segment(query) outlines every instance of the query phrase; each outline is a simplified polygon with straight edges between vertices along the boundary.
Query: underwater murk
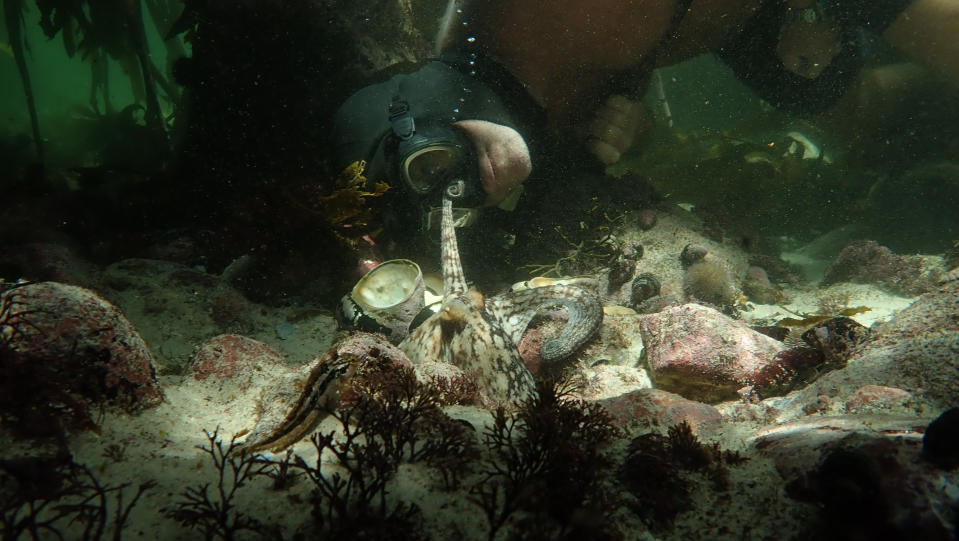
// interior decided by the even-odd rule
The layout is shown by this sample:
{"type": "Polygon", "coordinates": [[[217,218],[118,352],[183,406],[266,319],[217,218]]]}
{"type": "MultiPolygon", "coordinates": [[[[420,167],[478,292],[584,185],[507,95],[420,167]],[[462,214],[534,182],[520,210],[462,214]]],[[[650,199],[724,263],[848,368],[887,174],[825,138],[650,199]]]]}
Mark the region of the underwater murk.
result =
{"type": "Polygon", "coordinates": [[[356,88],[429,58],[446,1],[275,2],[4,0],[0,43],[0,320],[0,539],[451,539],[957,539],[959,529],[959,91],[940,81],[928,84],[875,125],[837,128],[826,119],[804,120],[773,111],[709,56],[658,70],[646,102],[658,119],[649,145],[604,170],[593,164],[540,164],[549,176],[531,178],[515,211],[485,213],[476,225],[455,228],[456,184],[445,189],[435,228],[424,232],[406,216],[389,212],[402,194],[360,159],[343,169],[330,154],[330,116],[356,88]]]}

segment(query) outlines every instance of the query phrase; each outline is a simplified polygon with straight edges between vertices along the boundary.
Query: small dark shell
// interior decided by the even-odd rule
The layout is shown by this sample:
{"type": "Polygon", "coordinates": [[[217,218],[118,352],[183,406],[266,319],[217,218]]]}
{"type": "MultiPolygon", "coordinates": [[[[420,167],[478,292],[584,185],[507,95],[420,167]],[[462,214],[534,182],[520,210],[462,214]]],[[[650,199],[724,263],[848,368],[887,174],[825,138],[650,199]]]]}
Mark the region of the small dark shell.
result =
{"type": "Polygon", "coordinates": [[[685,269],[702,260],[707,255],[708,251],[705,247],[697,244],[690,243],[685,246],[681,253],[680,258],[683,268],[685,269]]]}
{"type": "Polygon", "coordinates": [[[822,352],[828,362],[845,365],[846,361],[853,349],[868,337],[869,329],[848,317],[842,316],[833,318],[812,326],[801,335],[803,340],[810,346],[822,352]]]}
{"type": "Polygon", "coordinates": [[[655,276],[650,273],[642,273],[633,280],[630,301],[630,306],[637,306],[648,299],[660,294],[661,287],[661,283],[655,276]]]}
{"type": "Polygon", "coordinates": [[[611,264],[608,275],[608,287],[610,291],[617,289],[622,285],[632,278],[634,272],[636,267],[636,261],[625,257],[619,257],[611,264]]]}
{"type": "Polygon", "coordinates": [[[637,260],[642,258],[644,254],[644,249],[642,244],[636,243],[626,243],[622,249],[622,256],[630,259],[637,260]]]}
{"type": "Polygon", "coordinates": [[[648,230],[655,226],[658,220],[658,215],[656,211],[652,209],[644,209],[639,212],[638,221],[639,227],[643,230],[648,230]]]}

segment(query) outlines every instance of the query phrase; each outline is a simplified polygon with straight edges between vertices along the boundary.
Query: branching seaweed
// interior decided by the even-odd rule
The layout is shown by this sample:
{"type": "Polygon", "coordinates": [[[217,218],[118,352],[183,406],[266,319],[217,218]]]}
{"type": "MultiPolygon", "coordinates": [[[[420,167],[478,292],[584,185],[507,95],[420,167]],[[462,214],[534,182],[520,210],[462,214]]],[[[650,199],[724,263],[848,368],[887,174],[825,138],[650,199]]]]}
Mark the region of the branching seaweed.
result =
{"type": "Polygon", "coordinates": [[[687,421],[669,427],[667,435],[652,433],[642,435],[633,439],[628,447],[626,459],[619,469],[619,477],[636,500],[628,503],[637,515],[653,528],[661,529],[670,525],[677,514],[690,506],[692,481],[680,472],[701,472],[717,490],[727,490],[729,486],[728,466],[737,465],[747,460],[735,452],[723,451],[717,444],[707,445],[700,442],[693,432],[687,421]]]}
{"type": "Polygon", "coordinates": [[[131,484],[109,485],[102,484],[87,466],[75,463],[68,454],[50,458],[32,457],[0,461],[0,521],[0,539],[62,539],[66,537],[87,540],[97,540],[109,537],[115,541],[120,540],[132,510],[144,493],[155,487],[156,483],[152,480],[139,484],[131,501],[124,503],[125,491],[131,484]]]}
{"type": "MultiPolygon", "coordinates": [[[[604,222],[594,229],[602,235],[576,242],[563,230],[562,226],[556,225],[553,229],[565,243],[567,248],[565,254],[551,264],[532,264],[519,267],[525,270],[532,276],[556,277],[585,274],[601,267],[610,266],[621,253],[617,247],[612,231],[616,224],[625,220],[627,214],[621,214],[611,218],[604,212],[602,217],[604,222]]],[[[589,229],[585,222],[580,222],[580,229],[589,229]]]]}
{"type": "Polygon", "coordinates": [[[164,514],[185,526],[202,531],[205,539],[219,539],[231,541],[242,531],[256,532],[266,537],[278,537],[277,533],[257,519],[237,510],[235,502],[236,493],[258,475],[266,475],[271,466],[271,462],[259,460],[257,455],[241,455],[237,450],[235,435],[225,447],[219,436],[219,427],[212,433],[204,430],[210,446],[196,446],[209,456],[218,474],[211,491],[211,483],[187,488],[181,495],[182,499],[171,508],[164,509],[164,514]]]}
{"type": "Polygon", "coordinates": [[[549,381],[540,381],[536,395],[522,404],[518,413],[509,416],[502,407],[495,412],[493,426],[486,431],[484,441],[490,452],[480,480],[471,490],[472,501],[484,511],[490,527],[488,537],[491,541],[511,522],[529,538],[563,538],[570,536],[593,538],[605,534],[609,524],[601,519],[613,506],[607,505],[608,496],[601,485],[610,465],[601,452],[602,445],[618,434],[607,413],[600,405],[572,399],[569,395],[570,387],[549,381]],[[521,510],[523,518],[516,518],[521,510]]]}
{"type": "Polygon", "coordinates": [[[25,329],[31,328],[39,332],[38,328],[27,318],[37,310],[24,310],[24,303],[19,300],[19,295],[17,288],[26,284],[17,284],[7,290],[0,290],[0,349],[8,348],[16,339],[25,337],[25,329]]]}
{"type": "Polygon", "coordinates": [[[297,455],[295,464],[315,485],[313,499],[315,520],[331,534],[348,533],[352,536],[388,534],[392,538],[415,538],[420,511],[414,504],[389,504],[387,485],[403,462],[422,462],[439,470],[448,489],[457,485],[459,472],[466,470],[470,459],[475,455],[474,442],[469,428],[445,415],[440,408],[443,394],[440,388],[418,382],[412,368],[383,367],[363,372],[343,398],[341,407],[330,415],[341,424],[340,431],[314,434],[311,438],[317,457],[312,464],[297,455]],[[333,454],[336,471],[328,472],[321,459],[324,453],[333,454]]]}

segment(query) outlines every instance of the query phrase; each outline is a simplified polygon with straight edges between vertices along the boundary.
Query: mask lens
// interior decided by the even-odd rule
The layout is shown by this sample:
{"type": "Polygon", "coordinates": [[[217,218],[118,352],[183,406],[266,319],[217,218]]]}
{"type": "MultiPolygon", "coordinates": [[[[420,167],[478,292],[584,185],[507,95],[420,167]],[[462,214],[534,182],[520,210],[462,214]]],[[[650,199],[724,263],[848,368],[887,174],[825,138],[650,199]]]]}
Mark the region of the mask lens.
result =
{"type": "Polygon", "coordinates": [[[404,173],[409,183],[416,191],[423,192],[428,191],[438,182],[446,179],[457,163],[459,156],[458,149],[454,147],[440,146],[434,146],[417,151],[408,157],[404,163],[404,173]]]}

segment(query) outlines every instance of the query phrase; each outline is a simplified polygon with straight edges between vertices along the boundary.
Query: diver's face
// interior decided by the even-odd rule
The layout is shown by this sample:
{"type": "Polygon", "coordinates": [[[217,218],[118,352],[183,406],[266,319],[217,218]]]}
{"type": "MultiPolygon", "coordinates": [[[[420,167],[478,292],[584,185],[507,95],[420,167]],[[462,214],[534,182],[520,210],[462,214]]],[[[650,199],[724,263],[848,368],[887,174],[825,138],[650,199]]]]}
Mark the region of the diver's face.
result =
{"type": "Polygon", "coordinates": [[[530,175],[532,166],[529,150],[522,136],[512,128],[502,125],[480,120],[464,120],[453,123],[456,127],[466,133],[473,143],[476,152],[480,177],[487,196],[485,203],[488,207],[498,205],[520,184],[530,175]]]}

